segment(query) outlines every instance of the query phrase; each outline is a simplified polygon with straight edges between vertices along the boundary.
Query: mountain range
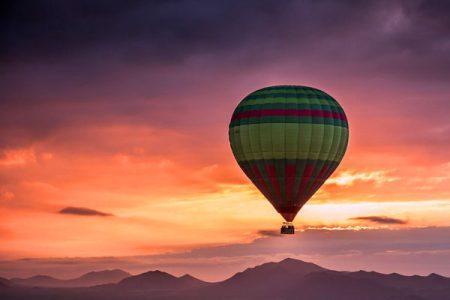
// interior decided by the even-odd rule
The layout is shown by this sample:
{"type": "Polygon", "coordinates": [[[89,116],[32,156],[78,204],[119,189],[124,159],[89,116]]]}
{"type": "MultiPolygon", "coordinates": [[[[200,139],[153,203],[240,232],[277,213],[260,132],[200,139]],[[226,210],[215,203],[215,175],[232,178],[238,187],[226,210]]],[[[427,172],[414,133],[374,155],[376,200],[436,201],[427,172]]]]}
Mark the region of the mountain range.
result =
{"type": "Polygon", "coordinates": [[[113,283],[117,283],[123,279],[131,276],[131,274],[122,270],[115,269],[113,270],[95,271],[87,273],[77,278],[67,280],[57,279],[53,277],[44,275],[39,275],[23,279],[21,278],[13,278],[8,281],[13,284],[20,286],[41,287],[86,287],[104,284],[113,283]]]}
{"type": "Polygon", "coordinates": [[[203,281],[187,274],[180,278],[159,270],[146,272],[138,275],[132,276],[122,270],[113,270],[88,273],[78,278],[69,280],[60,280],[46,276],[37,276],[26,279],[9,279],[0,278],[0,299],[6,299],[98,299],[260,299],[356,300],[450,300],[450,278],[434,274],[426,276],[406,276],[395,273],[389,274],[362,271],[354,272],[335,271],[323,268],[315,264],[293,259],[286,259],[280,262],[271,262],[247,269],[223,281],[212,283],[203,281]]]}

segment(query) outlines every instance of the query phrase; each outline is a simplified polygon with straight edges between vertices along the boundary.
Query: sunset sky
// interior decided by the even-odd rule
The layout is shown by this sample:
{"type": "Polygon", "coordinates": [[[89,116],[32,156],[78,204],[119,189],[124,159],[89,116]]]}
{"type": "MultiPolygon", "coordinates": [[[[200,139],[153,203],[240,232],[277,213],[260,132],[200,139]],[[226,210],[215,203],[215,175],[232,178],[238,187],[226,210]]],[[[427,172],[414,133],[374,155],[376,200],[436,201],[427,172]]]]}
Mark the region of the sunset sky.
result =
{"type": "Polygon", "coordinates": [[[380,271],[428,274],[433,271],[450,276],[450,35],[449,2],[440,1],[251,1],[16,1],[4,4],[0,26],[2,44],[0,55],[0,276],[29,276],[40,273],[64,277],[117,266],[135,273],[157,267],[177,273],[190,272],[207,280],[219,280],[246,266],[291,256],[342,269],[375,269],[380,271]],[[294,222],[299,232],[293,237],[276,237],[282,219],[239,169],[228,144],[228,125],[232,112],[241,99],[258,88],[280,84],[308,85],[324,90],[340,102],[349,119],[350,139],[347,152],[337,171],[301,211],[294,222]]]}

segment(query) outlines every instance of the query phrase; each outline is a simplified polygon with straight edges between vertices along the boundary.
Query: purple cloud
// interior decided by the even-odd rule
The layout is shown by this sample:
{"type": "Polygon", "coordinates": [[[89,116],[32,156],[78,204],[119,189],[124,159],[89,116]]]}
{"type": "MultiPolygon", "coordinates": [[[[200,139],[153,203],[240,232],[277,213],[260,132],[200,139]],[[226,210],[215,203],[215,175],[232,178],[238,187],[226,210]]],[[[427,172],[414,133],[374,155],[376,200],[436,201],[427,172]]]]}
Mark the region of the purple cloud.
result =
{"type": "Polygon", "coordinates": [[[280,236],[280,232],[276,230],[260,230],[256,233],[259,233],[257,234],[263,237],[275,237],[280,236]]]}
{"type": "Polygon", "coordinates": [[[407,224],[408,222],[404,220],[396,218],[389,217],[383,216],[359,216],[361,217],[356,217],[350,218],[350,220],[365,221],[367,221],[380,224],[407,224]]]}
{"type": "Polygon", "coordinates": [[[112,214],[103,212],[96,210],[88,208],[82,207],[65,207],[58,212],[61,214],[77,215],[86,216],[102,216],[104,217],[109,216],[113,216],[112,214]]]}

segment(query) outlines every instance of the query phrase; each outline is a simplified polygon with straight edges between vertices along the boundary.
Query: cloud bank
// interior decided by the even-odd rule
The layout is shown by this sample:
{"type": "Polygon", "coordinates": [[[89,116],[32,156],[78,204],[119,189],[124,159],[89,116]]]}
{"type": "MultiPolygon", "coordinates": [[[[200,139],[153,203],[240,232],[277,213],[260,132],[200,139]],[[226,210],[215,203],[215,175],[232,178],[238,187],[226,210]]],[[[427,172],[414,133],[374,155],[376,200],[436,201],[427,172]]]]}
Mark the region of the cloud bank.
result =
{"type": "Polygon", "coordinates": [[[44,274],[68,278],[78,276],[88,271],[117,268],[136,273],[158,269],[178,275],[187,273],[206,280],[221,280],[245,268],[266,262],[281,260],[287,257],[297,258],[313,262],[328,268],[340,270],[373,270],[385,273],[397,272],[410,275],[415,274],[427,275],[433,272],[449,276],[450,264],[450,243],[448,239],[450,228],[421,228],[394,230],[383,229],[354,231],[350,230],[307,230],[288,237],[284,236],[258,238],[248,243],[199,248],[188,252],[142,256],[113,257],[71,258],[26,259],[10,261],[0,261],[0,277],[24,277],[39,274],[44,274]]]}

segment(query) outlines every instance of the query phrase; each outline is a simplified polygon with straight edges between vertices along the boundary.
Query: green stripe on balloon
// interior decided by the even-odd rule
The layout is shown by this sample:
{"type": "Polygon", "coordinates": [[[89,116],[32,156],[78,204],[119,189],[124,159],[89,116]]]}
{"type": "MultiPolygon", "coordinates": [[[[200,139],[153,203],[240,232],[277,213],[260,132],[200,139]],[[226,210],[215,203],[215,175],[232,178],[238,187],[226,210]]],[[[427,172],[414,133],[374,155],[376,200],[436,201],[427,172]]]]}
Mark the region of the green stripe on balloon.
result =
{"type": "MultiPolygon", "coordinates": [[[[309,98],[293,97],[282,97],[284,96],[275,97],[271,96],[273,97],[268,97],[253,99],[248,99],[244,101],[239,104],[239,107],[253,105],[271,104],[275,103],[298,104],[310,104],[313,99],[309,98]]],[[[337,102],[333,102],[328,99],[315,99],[318,104],[324,105],[328,105],[338,107],[340,107],[338,103],[337,102]]]]}
{"type": "Polygon", "coordinates": [[[333,98],[331,96],[324,92],[320,90],[314,88],[303,86],[274,86],[270,87],[267,87],[256,91],[250,94],[251,95],[255,95],[271,93],[276,93],[280,92],[283,93],[304,94],[321,95],[325,95],[331,98],[333,98]]]}
{"type": "Polygon", "coordinates": [[[337,106],[331,106],[327,104],[321,104],[299,103],[281,103],[277,101],[277,102],[259,104],[251,105],[244,105],[236,107],[235,113],[246,111],[264,109],[300,109],[327,110],[340,113],[343,113],[343,110],[337,106]]]}

